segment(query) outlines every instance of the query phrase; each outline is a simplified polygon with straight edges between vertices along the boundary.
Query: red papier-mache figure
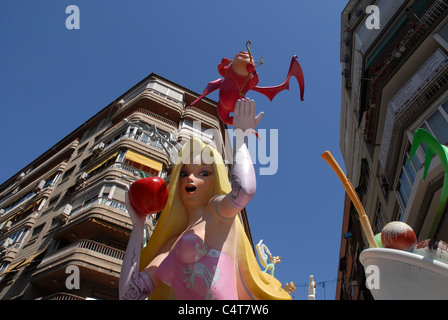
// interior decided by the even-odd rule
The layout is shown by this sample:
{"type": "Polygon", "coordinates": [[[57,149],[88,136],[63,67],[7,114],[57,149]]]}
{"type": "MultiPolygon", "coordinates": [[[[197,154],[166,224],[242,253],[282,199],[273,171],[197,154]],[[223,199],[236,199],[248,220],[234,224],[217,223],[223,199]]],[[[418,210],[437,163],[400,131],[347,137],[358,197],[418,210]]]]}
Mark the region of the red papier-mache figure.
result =
{"type": "Polygon", "coordinates": [[[233,60],[224,57],[218,67],[218,72],[225,78],[220,78],[214,81],[210,81],[200,97],[191,103],[192,106],[212,92],[219,89],[219,98],[217,108],[218,115],[223,122],[229,125],[233,125],[233,117],[229,115],[234,111],[236,101],[245,97],[246,93],[251,90],[261,93],[266,96],[272,101],[275,96],[280,92],[284,90],[289,90],[290,77],[295,76],[299,84],[301,95],[301,100],[303,101],[305,83],[302,69],[295,54],[292,58],[289,70],[285,81],[280,85],[268,87],[263,87],[257,86],[259,78],[255,68],[264,63],[260,58],[261,63],[255,66],[251,52],[248,46],[251,42],[249,40],[246,45],[248,51],[242,51],[236,54],[233,60]]]}

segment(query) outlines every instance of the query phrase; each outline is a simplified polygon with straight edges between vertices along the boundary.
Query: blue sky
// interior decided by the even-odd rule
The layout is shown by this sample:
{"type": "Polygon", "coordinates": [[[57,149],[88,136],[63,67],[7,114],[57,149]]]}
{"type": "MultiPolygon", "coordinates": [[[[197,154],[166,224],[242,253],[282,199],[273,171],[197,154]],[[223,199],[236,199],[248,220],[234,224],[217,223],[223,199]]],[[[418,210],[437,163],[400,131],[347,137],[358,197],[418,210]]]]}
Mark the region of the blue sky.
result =
{"type": "MultiPolygon", "coordinates": [[[[247,208],[254,243],[262,239],[273,255],[282,256],[282,262],[276,266],[275,276],[283,283],[293,281],[298,287],[293,297],[298,300],[306,299],[309,274],[314,275],[316,283],[325,282],[325,287],[318,285],[317,299],[334,299],[337,274],[344,196],[342,185],[330,167],[319,156],[328,149],[344,169],[339,143],[341,79],[340,46],[340,16],[348,0],[282,0],[278,1],[254,0],[207,1],[203,0],[142,1],[80,0],[8,1],[0,0],[0,100],[2,115],[0,119],[0,141],[3,151],[0,174],[0,183],[4,182],[130,88],[153,72],[200,94],[207,83],[220,77],[216,68],[223,57],[231,58],[251,40],[251,51],[257,61],[262,55],[265,64],[258,68],[261,87],[283,83],[293,54],[297,55],[305,75],[305,101],[300,101],[298,82],[292,82],[289,90],[278,94],[272,103],[261,94],[250,92],[247,96],[256,101],[258,110],[265,113],[259,129],[278,129],[278,171],[273,175],[258,175],[257,194],[247,208]],[[65,23],[68,16],[65,12],[68,5],[77,5],[80,11],[80,30],[67,30],[65,23]]],[[[218,100],[216,92],[209,97],[218,100]]]]}

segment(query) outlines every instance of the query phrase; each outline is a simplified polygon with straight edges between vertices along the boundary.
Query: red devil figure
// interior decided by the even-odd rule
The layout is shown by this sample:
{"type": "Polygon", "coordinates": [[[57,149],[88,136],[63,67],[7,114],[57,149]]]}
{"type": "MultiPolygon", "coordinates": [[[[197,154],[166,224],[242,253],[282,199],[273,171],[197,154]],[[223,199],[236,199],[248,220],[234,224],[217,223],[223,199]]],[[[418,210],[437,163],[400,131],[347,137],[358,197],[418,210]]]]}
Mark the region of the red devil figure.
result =
{"type": "Polygon", "coordinates": [[[303,102],[304,88],[304,76],[300,65],[297,60],[297,56],[293,56],[286,79],[281,85],[269,87],[261,87],[257,86],[259,79],[255,68],[264,63],[260,58],[261,63],[255,66],[248,44],[252,43],[248,41],[246,45],[248,52],[242,51],[235,55],[234,59],[223,58],[221,62],[218,66],[218,71],[224,79],[220,78],[214,81],[209,82],[202,95],[190,104],[193,105],[212,92],[220,88],[219,99],[217,107],[217,111],[219,116],[223,122],[229,125],[233,125],[233,119],[230,115],[234,110],[237,100],[245,97],[246,93],[251,90],[264,94],[272,101],[275,96],[280,92],[284,90],[289,90],[289,82],[292,75],[296,77],[298,81],[301,93],[301,99],[303,102]]]}

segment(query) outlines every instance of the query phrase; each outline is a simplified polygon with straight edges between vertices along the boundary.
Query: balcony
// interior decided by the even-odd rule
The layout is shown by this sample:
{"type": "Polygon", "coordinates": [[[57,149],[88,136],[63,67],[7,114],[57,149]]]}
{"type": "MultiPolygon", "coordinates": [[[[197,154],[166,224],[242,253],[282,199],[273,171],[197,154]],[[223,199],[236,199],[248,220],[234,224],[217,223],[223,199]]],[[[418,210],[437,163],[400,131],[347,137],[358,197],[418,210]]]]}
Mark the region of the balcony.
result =
{"type": "Polygon", "coordinates": [[[81,240],[63,248],[48,257],[44,258],[32,276],[31,283],[39,288],[53,292],[59,292],[67,290],[65,282],[70,273],[66,273],[67,266],[76,266],[79,268],[80,282],[80,290],[86,289],[95,286],[101,286],[114,291],[118,290],[118,286],[122,261],[125,252],[115,248],[90,240],[81,240]]]}
{"type": "Polygon", "coordinates": [[[67,301],[86,300],[88,300],[86,298],[79,296],[63,292],[57,292],[59,293],[52,294],[48,296],[42,298],[39,300],[48,300],[67,301]]]}
{"type": "Polygon", "coordinates": [[[150,139],[146,137],[142,137],[141,135],[138,135],[130,133],[123,136],[123,139],[128,138],[133,139],[144,144],[156,149],[163,151],[164,149],[160,142],[150,140],[150,139]]]}
{"type": "Polygon", "coordinates": [[[157,176],[158,172],[148,167],[144,167],[143,169],[132,166],[122,162],[111,162],[97,168],[87,173],[88,174],[84,177],[84,181],[88,181],[89,183],[93,183],[99,180],[104,180],[106,176],[110,179],[115,177],[116,179],[123,180],[123,173],[132,178],[134,178],[130,180],[135,180],[141,178],[143,172],[146,177],[157,176]]]}
{"type": "MultiPolygon", "coordinates": [[[[128,184],[129,183],[141,177],[142,171],[147,176],[159,176],[165,164],[165,158],[161,162],[159,157],[155,154],[151,154],[151,157],[142,156],[148,151],[138,152],[134,152],[131,150],[137,150],[142,151],[137,147],[125,142],[121,145],[115,145],[118,141],[114,142],[114,150],[120,149],[114,153],[103,157],[100,161],[93,157],[87,164],[83,166],[84,171],[80,172],[77,178],[77,186],[85,185],[87,181],[91,184],[98,180],[104,180],[106,175],[108,179],[114,178],[122,181],[124,177],[128,184]]],[[[166,159],[169,156],[164,152],[160,152],[166,159]]]]}
{"type": "Polygon", "coordinates": [[[383,78],[393,70],[403,58],[411,53],[414,48],[419,44],[421,40],[426,38],[433,29],[446,15],[446,11],[448,8],[448,2],[445,0],[435,0],[432,4],[419,20],[415,23],[408,24],[411,28],[404,29],[405,33],[403,37],[399,37],[400,42],[390,46],[391,50],[382,62],[378,69],[374,73],[372,77],[372,81],[375,82],[383,78]]]}
{"type": "Polygon", "coordinates": [[[121,149],[130,149],[141,152],[143,155],[148,153],[149,150],[152,158],[159,162],[162,162],[165,166],[169,163],[169,159],[162,144],[158,141],[153,141],[145,134],[141,133],[137,134],[130,132],[119,135],[110,141],[107,141],[104,149],[103,154],[107,153],[108,151],[112,149],[116,150],[121,149]]]}
{"type": "Polygon", "coordinates": [[[374,143],[376,134],[376,125],[378,108],[374,108],[379,100],[380,102],[381,86],[387,82],[415,51],[422,42],[430,35],[440,22],[447,15],[448,5],[448,0],[434,0],[424,12],[417,22],[407,23],[406,28],[402,28],[400,35],[394,38],[394,42],[388,45],[375,61],[376,67],[372,67],[369,71],[369,88],[367,88],[367,96],[364,108],[366,112],[366,118],[365,139],[367,143],[374,143]]]}
{"type": "Polygon", "coordinates": [[[117,200],[115,200],[103,197],[99,197],[85,204],[84,205],[74,209],[73,210],[70,215],[72,219],[82,212],[87,210],[88,209],[93,206],[104,207],[104,206],[109,208],[107,209],[113,209],[114,213],[118,213],[118,215],[126,217],[128,217],[127,210],[127,209],[124,203],[117,200]]]}
{"type": "MultiPolygon", "coordinates": [[[[33,165],[35,168],[28,173],[22,172],[17,178],[16,176],[15,182],[11,183],[5,188],[0,191],[0,203],[4,203],[7,198],[20,193],[14,191],[20,184],[29,186],[34,184],[33,180],[34,181],[39,181],[38,179],[48,174],[48,172],[57,167],[56,171],[64,171],[66,167],[68,160],[73,152],[77,149],[78,145],[78,140],[76,140],[66,146],[61,150],[42,163],[34,163],[33,165]]],[[[55,152],[56,149],[52,148],[51,152],[55,152]]],[[[21,189],[20,192],[24,192],[21,189]]]]}
{"type": "Polygon", "coordinates": [[[17,225],[21,224],[21,227],[32,227],[38,216],[38,212],[39,204],[42,202],[43,198],[41,198],[38,200],[31,203],[33,204],[26,206],[24,210],[16,211],[5,220],[0,223],[0,235],[6,234],[8,232],[15,229],[17,225]]]}
{"type": "Polygon", "coordinates": [[[190,106],[185,109],[184,118],[188,119],[192,121],[201,121],[201,125],[203,125],[208,128],[218,129],[218,131],[220,127],[220,123],[218,119],[218,118],[206,112],[195,107],[190,106]]]}
{"type": "Polygon", "coordinates": [[[55,239],[64,239],[69,242],[73,242],[82,239],[95,239],[103,241],[113,241],[118,244],[126,244],[130,234],[131,228],[131,222],[125,204],[119,201],[103,197],[99,197],[77,208],[74,208],[63,224],[56,227],[57,231],[54,236],[55,239]]]}
{"type": "Polygon", "coordinates": [[[148,87],[136,89],[137,91],[124,99],[125,102],[123,107],[119,108],[113,116],[112,120],[117,122],[133,113],[137,109],[143,109],[148,111],[161,117],[166,118],[177,123],[180,121],[184,107],[184,102],[177,99],[168,94],[162,92],[156,89],[148,87]]]}
{"type": "Polygon", "coordinates": [[[59,170],[60,166],[51,176],[28,185],[16,193],[12,193],[1,199],[2,203],[1,204],[0,221],[3,222],[11,220],[16,221],[18,215],[21,215],[37,205],[45,198],[49,198],[51,195],[62,171],[59,170]]]}

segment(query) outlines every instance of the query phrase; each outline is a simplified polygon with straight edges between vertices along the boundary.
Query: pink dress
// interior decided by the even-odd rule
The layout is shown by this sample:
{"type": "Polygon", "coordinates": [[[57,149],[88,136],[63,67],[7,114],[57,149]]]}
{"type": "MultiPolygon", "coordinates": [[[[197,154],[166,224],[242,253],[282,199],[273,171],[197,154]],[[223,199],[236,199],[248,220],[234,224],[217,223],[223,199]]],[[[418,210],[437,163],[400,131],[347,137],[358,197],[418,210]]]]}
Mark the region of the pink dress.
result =
{"type": "Polygon", "coordinates": [[[207,246],[200,237],[193,233],[186,233],[180,238],[172,251],[159,266],[156,272],[159,279],[167,285],[171,286],[179,300],[234,300],[238,299],[235,274],[234,261],[230,256],[207,246]]]}

